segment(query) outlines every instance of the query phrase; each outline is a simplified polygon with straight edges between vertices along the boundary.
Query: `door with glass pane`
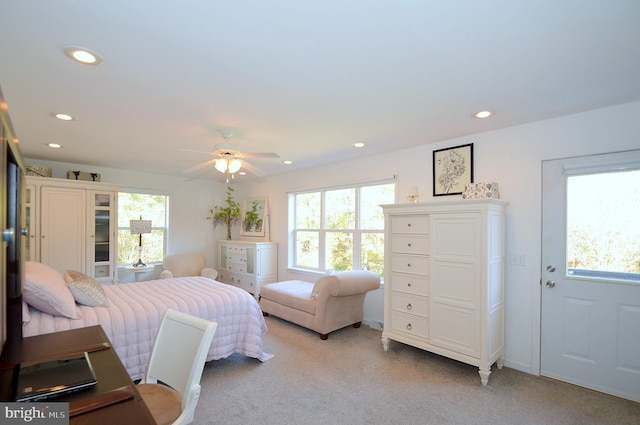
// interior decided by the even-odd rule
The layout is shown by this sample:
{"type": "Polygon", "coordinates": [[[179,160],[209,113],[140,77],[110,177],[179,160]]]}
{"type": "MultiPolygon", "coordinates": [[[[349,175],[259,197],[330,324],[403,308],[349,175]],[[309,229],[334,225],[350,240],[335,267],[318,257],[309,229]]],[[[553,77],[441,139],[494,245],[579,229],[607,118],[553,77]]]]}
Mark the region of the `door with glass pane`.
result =
{"type": "Polygon", "coordinates": [[[115,210],[115,192],[101,192],[91,191],[89,196],[90,200],[89,210],[91,215],[91,219],[89,224],[90,244],[90,251],[89,255],[90,261],[89,268],[90,272],[94,278],[105,283],[113,283],[115,275],[115,248],[117,245],[113,239],[115,238],[115,226],[113,216],[115,210]]]}
{"type": "Polygon", "coordinates": [[[543,162],[543,189],[542,272],[541,374],[550,377],[640,402],[640,151],[628,152],[543,162]]]}

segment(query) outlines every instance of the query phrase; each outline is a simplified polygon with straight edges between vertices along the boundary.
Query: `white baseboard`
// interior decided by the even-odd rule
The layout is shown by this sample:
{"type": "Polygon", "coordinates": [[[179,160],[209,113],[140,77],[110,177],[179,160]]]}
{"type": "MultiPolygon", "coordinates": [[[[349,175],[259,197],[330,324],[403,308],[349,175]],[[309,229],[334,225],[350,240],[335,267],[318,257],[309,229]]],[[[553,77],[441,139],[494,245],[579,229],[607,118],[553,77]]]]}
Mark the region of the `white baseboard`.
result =
{"type": "Polygon", "coordinates": [[[383,330],[383,323],[373,320],[368,320],[364,319],[362,323],[374,329],[381,331],[383,330]]]}

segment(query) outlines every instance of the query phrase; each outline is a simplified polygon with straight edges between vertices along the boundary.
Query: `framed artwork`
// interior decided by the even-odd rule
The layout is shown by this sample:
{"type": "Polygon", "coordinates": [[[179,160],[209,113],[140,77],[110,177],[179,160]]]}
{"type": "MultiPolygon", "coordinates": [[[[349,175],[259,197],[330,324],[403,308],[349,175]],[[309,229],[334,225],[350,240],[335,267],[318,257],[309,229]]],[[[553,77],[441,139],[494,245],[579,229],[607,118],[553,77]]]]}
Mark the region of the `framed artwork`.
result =
{"type": "Polygon", "coordinates": [[[248,198],[244,200],[241,219],[241,229],[240,234],[247,236],[265,236],[265,218],[267,207],[267,197],[256,197],[254,198],[248,198]]]}
{"type": "Polygon", "coordinates": [[[473,143],[469,144],[433,151],[433,196],[441,196],[462,194],[466,185],[473,182],[473,143]]]}

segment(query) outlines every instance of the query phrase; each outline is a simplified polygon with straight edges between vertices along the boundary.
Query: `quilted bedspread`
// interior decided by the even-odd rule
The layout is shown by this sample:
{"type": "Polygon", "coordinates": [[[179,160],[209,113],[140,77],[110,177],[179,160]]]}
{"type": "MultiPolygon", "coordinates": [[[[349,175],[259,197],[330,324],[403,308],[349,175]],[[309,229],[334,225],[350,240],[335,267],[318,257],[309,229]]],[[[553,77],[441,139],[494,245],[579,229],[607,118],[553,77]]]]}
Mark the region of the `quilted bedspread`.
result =
{"type": "Polygon", "coordinates": [[[170,308],[217,322],[218,326],[206,361],[224,358],[237,353],[265,361],[273,356],[262,351],[262,336],[267,329],[260,307],[254,298],[244,290],[203,277],[183,277],[114,285],[103,287],[109,302],[109,307],[89,307],[78,304],[79,320],[53,316],[30,308],[28,322],[24,324],[23,333],[24,337],[96,325],[101,325],[132,379],[140,379],[144,373],[159,324],[165,311],[170,308]]]}

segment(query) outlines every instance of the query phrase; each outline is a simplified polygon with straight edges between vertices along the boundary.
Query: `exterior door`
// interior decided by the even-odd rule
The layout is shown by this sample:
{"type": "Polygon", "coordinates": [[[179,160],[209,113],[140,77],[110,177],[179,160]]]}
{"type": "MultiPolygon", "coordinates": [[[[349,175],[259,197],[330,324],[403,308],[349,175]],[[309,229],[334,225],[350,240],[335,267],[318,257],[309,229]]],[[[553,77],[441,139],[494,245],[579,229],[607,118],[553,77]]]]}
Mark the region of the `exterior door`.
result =
{"type": "Polygon", "coordinates": [[[547,161],[543,162],[542,229],[542,271],[541,374],[553,378],[640,402],[640,150],[620,153],[547,161]]]}

